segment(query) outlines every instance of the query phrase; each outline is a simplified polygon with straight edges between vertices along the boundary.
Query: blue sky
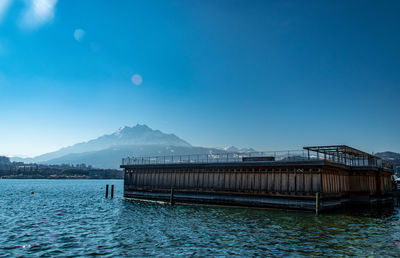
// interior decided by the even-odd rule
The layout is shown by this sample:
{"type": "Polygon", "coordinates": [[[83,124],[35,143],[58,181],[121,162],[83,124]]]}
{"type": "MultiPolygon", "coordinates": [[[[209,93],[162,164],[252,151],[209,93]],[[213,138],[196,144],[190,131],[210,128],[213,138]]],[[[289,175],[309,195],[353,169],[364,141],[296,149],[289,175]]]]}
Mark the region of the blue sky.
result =
{"type": "Polygon", "coordinates": [[[346,144],[372,152],[388,150],[400,152],[400,6],[399,1],[239,1],[233,0],[205,1],[51,0],[0,0],[0,154],[33,156],[112,132],[124,125],[146,124],[153,128],[177,135],[197,146],[228,146],[251,147],[261,150],[298,149],[305,145],[346,144]]]}

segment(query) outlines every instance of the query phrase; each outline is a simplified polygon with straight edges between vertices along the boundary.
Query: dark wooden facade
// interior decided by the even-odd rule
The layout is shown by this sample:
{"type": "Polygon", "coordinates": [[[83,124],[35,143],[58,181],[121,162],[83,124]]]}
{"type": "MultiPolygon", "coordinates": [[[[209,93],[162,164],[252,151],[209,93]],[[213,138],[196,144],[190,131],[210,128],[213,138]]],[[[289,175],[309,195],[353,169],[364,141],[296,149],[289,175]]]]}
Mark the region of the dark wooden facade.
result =
{"type": "Polygon", "coordinates": [[[194,164],[164,164],[142,165],[121,165],[124,170],[124,195],[127,198],[166,201],[171,199],[171,189],[173,189],[175,203],[195,203],[268,207],[291,208],[314,210],[318,198],[318,206],[320,210],[336,207],[346,203],[350,203],[354,201],[368,203],[387,199],[392,191],[391,172],[377,167],[353,167],[325,160],[311,160],[313,161],[269,162],[245,162],[194,164]]]}

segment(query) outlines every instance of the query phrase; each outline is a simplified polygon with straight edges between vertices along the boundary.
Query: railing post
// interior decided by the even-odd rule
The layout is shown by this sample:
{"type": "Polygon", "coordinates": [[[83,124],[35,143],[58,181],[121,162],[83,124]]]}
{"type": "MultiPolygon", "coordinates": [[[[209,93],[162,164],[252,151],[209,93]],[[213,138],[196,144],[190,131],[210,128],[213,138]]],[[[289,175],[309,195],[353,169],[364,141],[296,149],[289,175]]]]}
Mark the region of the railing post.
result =
{"type": "Polygon", "coordinates": [[[319,214],[320,204],[320,199],[319,194],[320,193],[316,192],[315,207],[315,211],[317,216],[319,214]]]}
{"type": "Polygon", "coordinates": [[[174,188],[171,188],[170,193],[170,205],[173,206],[174,204],[174,188]]]}

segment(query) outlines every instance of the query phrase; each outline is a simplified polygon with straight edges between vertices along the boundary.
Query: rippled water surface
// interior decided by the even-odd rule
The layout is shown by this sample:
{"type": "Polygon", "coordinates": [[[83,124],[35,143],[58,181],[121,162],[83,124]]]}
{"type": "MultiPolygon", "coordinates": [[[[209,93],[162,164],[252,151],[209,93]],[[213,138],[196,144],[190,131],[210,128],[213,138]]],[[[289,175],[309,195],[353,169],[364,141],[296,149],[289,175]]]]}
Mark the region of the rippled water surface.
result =
{"type": "Polygon", "coordinates": [[[176,206],[172,207],[145,203],[131,203],[123,200],[122,195],[123,182],[119,180],[4,180],[0,181],[0,256],[84,256],[93,255],[116,256],[147,256],[151,255],[164,256],[249,256],[266,255],[287,256],[305,256],[311,254],[315,256],[372,255],[398,256],[400,252],[400,216],[398,208],[372,214],[368,212],[327,214],[316,216],[311,213],[269,210],[189,206],[176,206]],[[116,188],[116,197],[112,200],[104,198],[105,184],[114,184],[116,188]]]}

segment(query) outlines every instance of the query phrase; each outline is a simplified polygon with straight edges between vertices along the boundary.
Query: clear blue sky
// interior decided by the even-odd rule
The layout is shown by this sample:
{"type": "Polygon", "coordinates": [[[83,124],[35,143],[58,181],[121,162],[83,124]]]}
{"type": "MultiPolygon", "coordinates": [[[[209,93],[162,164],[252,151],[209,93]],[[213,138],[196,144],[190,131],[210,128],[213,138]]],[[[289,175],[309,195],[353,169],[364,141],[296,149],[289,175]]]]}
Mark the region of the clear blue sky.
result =
{"type": "Polygon", "coordinates": [[[400,1],[249,1],[221,0],[203,1],[58,0],[0,0],[0,155],[36,155],[112,132],[124,125],[146,124],[153,128],[177,135],[195,145],[252,147],[260,150],[297,149],[305,145],[332,144],[347,144],[372,152],[388,150],[400,152],[400,1]]]}

